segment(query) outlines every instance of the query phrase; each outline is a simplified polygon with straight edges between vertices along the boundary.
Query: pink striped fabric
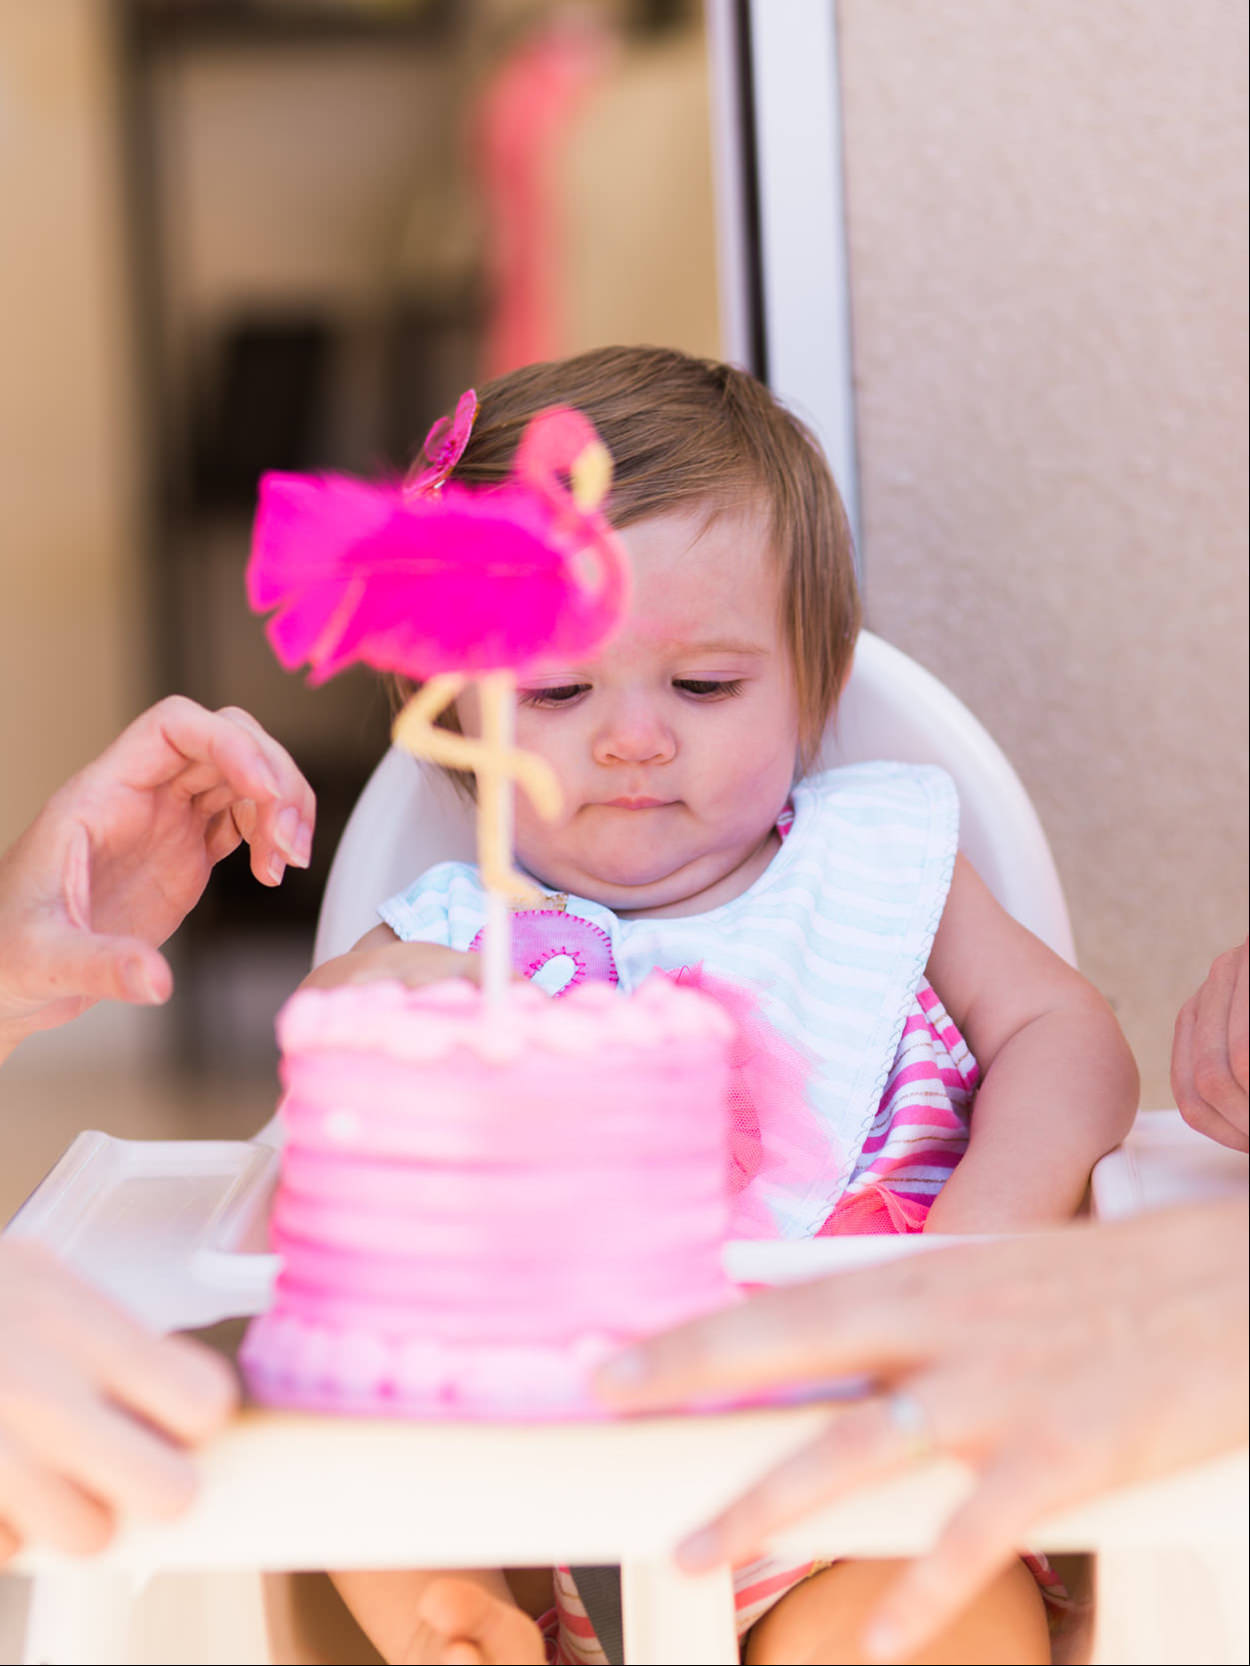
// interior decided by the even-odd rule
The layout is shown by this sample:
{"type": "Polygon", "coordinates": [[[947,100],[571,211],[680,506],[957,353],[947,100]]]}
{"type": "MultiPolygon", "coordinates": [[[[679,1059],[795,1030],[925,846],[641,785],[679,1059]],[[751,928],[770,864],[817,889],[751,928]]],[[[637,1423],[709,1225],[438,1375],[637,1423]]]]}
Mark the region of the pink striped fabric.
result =
{"type": "MultiPolygon", "coordinates": [[[[539,1618],[549,1666],[608,1666],[608,1661],[567,1566],[554,1570],[555,1605],[539,1618]]],[[[793,1565],[761,1557],[734,1569],[736,1634],[741,1642],[759,1619],[796,1586],[831,1564],[827,1561],[809,1561],[793,1565]]],[[[1080,1612],[1081,1605],[1069,1598],[1066,1588],[1045,1557],[1026,1553],[1020,1558],[1037,1579],[1052,1631],[1058,1630],[1067,1616],[1080,1612]]]]}
{"type": "Polygon", "coordinates": [[[932,1202],[967,1148],[970,1106],[980,1077],[976,1061],[931,986],[922,979],[905,1023],[893,1066],[855,1170],[841,1199],[818,1234],[915,1232],[922,1229],[932,1202]]]}
{"type": "MultiPolygon", "coordinates": [[[[599,1642],[568,1567],[556,1568],[554,1580],[555,1607],[538,1619],[546,1645],[548,1659],[552,1666],[607,1666],[607,1657],[599,1642]]],[[[809,1561],[794,1565],[762,1557],[734,1569],[736,1631],[740,1640],[745,1637],[753,1625],[792,1588],[829,1563],[809,1561]]]]}

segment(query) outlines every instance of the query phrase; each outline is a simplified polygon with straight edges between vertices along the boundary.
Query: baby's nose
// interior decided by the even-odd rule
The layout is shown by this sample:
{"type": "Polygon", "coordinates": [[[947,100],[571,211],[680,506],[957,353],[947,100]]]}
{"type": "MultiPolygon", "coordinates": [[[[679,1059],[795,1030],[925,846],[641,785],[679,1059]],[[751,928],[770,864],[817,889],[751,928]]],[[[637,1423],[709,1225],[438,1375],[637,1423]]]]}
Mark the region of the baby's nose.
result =
{"type": "Polygon", "coordinates": [[[643,706],[627,706],[618,710],[600,726],[593,743],[595,761],[601,763],[659,763],[671,760],[676,750],[675,736],[669,726],[661,720],[659,714],[643,706]]]}

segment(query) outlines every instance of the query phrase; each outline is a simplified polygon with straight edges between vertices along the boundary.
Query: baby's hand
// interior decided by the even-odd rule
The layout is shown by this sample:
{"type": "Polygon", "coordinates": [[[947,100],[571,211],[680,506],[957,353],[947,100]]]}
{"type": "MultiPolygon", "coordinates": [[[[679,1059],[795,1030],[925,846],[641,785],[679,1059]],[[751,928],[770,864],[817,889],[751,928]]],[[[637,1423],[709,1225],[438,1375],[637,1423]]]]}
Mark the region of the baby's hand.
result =
{"type": "Polygon", "coordinates": [[[417,1604],[417,1626],[409,1649],[404,1656],[405,1666],[424,1666],[428,1663],[443,1663],[447,1666],[474,1666],[496,1662],[520,1666],[545,1660],[543,1637],[535,1621],[519,1607],[509,1592],[497,1595],[488,1582],[499,1577],[468,1574],[434,1578],[417,1604]]]}
{"type": "Polygon", "coordinates": [[[387,926],[379,926],[364,937],[351,952],[322,963],[304,981],[301,988],[325,988],[383,980],[398,981],[414,988],[456,978],[462,978],[481,984],[481,958],[477,953],[456,951],[438,944],[401,942],[387,926]]]}

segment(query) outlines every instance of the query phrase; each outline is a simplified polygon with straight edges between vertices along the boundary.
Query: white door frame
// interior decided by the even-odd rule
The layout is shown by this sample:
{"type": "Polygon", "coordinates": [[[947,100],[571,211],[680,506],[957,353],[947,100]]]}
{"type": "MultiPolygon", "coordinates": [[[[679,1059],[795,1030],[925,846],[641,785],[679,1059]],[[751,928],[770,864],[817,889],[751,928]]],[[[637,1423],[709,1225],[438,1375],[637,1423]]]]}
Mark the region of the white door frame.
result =
{"type": "Polygon", "coordinates": [[[713,110],[713,153],[717,200],[720,299],[724,356],[758,374],[814,429],[826,452],[843,496],[859,549],[860,533],[848,260],[846,247],[836,0],[705,0],[713,110]]]}

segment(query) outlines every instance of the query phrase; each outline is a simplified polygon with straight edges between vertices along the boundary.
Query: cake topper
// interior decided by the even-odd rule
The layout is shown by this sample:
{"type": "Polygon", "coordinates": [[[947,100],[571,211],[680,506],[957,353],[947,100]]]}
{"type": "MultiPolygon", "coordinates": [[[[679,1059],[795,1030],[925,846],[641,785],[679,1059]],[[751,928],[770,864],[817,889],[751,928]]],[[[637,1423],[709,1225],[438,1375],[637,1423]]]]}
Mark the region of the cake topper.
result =
{"type": "Polygon", "coordinates": [[[510,973],[508,899],[535,900],[539,893],[511,862],[513,782],[520,783],[541,815],[555,816],[562,800],[558,782],[546,762],[515,747],[515,676],[539,666],[589,658],[623,617],[628,595],[628,558],[600,509],[611,482],[611,460],[590,422],[577,410],[558,406],[534,416],[520,440],[510,478],[501,485],[472,489],[447,481],[469,438],[478,402],[469,389],[450,420],[434,424],[424,448],[427,465],[403,484],[366,482],[345,476],[268,473],[262,479],[247,579],[249,605],[271,615],[266,634],[285,669],[309,664],[309,682],[321,683],[354,662],[400,673],[421,684],[394,721],[393,740],[415,756],[475,774],[478,858],[488,901],[483,980],[488,1000],[498,1004],[510,973]],[[472,680],[479,684],[482,738],[457,734],[435,722],[472,680]]]}

